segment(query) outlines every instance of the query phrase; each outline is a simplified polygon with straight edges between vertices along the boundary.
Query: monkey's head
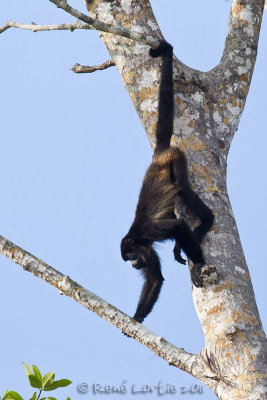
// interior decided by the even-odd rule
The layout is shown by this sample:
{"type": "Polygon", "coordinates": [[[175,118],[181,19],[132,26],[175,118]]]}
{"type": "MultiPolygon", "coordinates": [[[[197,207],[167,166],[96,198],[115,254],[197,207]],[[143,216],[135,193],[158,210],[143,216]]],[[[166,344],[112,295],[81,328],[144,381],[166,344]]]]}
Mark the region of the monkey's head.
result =
{"type": "Polygon", "coordinates": [[[143,242],[136,239],[130,236],[127,235],[122,239],[121,244],[121,255],[123,260],[126,261],[131,261],[132,265],[135,269],[140,269],[146,266],[150,257],[150,253],[151,247],[147,242],[143,241],[143,242]]]}

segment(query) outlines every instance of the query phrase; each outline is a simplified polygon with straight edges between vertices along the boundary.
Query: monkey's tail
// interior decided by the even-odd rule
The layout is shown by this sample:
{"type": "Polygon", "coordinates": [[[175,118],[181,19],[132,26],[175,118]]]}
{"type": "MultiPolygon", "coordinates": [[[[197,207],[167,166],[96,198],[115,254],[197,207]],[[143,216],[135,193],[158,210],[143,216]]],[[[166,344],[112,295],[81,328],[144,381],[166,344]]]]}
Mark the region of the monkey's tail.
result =
{"type": "Polygon", "coordinates": [[[159,46],[154,49],[150,49],[150,55],[154,58],[162,56],[161,78],[160,85],[159,101],[158,114],[158,118],[156,130],[156,136],[157,142],[155,151],[161,151],[166,149],[170,147],[170,142],[173,131],[174,102],[173,97],[173,47],[169,43],[164,40],[161,40],[159,46]]]}

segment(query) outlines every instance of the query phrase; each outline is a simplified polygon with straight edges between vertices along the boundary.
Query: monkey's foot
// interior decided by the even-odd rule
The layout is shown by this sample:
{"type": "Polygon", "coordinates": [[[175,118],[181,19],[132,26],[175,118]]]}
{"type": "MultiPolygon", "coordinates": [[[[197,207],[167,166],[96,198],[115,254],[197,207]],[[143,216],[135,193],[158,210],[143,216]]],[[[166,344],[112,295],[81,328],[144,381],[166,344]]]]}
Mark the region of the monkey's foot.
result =
{"type": "Polygon", "coordinates": [[[173,250],[175,260],[180,263],[184,265],[186,265],[186,260],[182,258],[181,253],[181,248],[179,248],[176,244],[173,250]]]}
{"type": "Polygon", "coordinates": [[[211,265],[205,265],[201,270],[201,275],[203,278],[203,280],[204,286],[215,283],[218,279],[217,272],[215,266],[211,265]]]}
{"type": "Polygon", "coordinates": [[[201,276],[201,272],[203,265],[202,263],[196,263],[191,270],[191,279],[193,283],[197,288],[202,287],[203,287],[203,277],[201,276]]]}

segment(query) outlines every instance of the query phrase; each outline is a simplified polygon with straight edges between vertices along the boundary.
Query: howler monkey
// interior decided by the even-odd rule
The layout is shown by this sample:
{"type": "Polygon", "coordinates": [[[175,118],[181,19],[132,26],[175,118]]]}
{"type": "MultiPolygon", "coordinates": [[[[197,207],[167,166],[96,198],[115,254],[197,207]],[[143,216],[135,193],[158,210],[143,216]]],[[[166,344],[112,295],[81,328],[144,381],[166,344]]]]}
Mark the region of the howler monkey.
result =
{"type": "Polygon", "coordinates": [[[201,269],[205,262],[200,245],[202,239],[212,225],[214,217],[211,211],[191,188],[188,179],[185,155],[176,147],[170,145],[173,128],[173,113],[174,107],[172,70],[173,72],[173,47],[165,41],[160,41],[159,47],[150,50],[150,55],[154,58],[162,56],[161,79],[160,86],[158,116],[156,131],[156,146],[151,164],[145,175],[138,202],[134,221],[128,233],[121,241],[121,254],[124,261],[130,260],[134,268],[142,271],[145,280],[138,306],[133,318],[141,323],[151,311],[159,295],[164,278],[162,276],[159,258],[153,246],[154,241],[175,240],[174,255],[175,259],[182,264],[187,264],[181,256],[181,248],[192,261],[194,265],[191,271],[191,277],[193,284],[197,287],[202,287],[201,269]],[[193,232],[182,218],[176,219],[177,200],[179,197],[200,220],[200,225],[195,228],[193,232]]]}

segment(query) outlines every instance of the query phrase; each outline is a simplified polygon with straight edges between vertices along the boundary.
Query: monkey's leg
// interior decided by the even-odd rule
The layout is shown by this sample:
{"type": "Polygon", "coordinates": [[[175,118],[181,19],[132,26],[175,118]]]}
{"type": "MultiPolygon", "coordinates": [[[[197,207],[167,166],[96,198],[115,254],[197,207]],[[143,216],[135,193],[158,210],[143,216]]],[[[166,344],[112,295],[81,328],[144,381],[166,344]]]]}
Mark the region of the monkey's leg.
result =
{"type": "Polygon", "coordinates": [[[182,189],[179,193],[179,195],[196,216],[200,218],[201,222],[200,225],[195,228],[193,232],[200,244],[205,235],[211,227],[213,223],[214,217],[212,212],[209,207],[207,207],[197,194],[188,186],[187,186],[182,188],[182,189]]]}
{"type": "Polygon", "coordinates": [[[171,164],[171,170],[175,184],[179,190],[178,194],[196,216],[200,218],[201,222],[199,226],[194,229],[194,234],[200,243],[204,236],[211,227],[213,223],[214,216],[211,210],[204,203],[196,193],[192,190],[188,181],[187,172],[186,160],[179,150],[177,150],[171,164]]]}
{"type": "Polygon", "coordinates": [[[197,287],[202,287],[201,269],[205,262],[202,251],[200,245],[198,241],[193,233],[190,228],[183,219],[175,220],[172,219],[168,220],[163,220],[154,225],[151,231],[154,235],[153,240],[156,241],[161,241],[167,239],[175,239],[178,244],[192,261],[195,264],[191,270],[191,276],[193,284],[197,287]]]}
{"type": "Polygon", "coordinates": [[[141,270],[145,278],[145,279],[137,309],[133,318],[137,321],[141,323],[144,319],[151,311],[154,305],[158,298],[164,279],[161,272],[159,259],[154,249],[151,249],[151,257],[148,265],[141,270]]]}
{"type": "Polygon", "coordinates": [[[191,279],[193,283],[196,287],[201,287],[203,286],[201,274],[201,268],[205,263],[202,251],[200,245],[198,241],[193,233],[190,228],[183,219],[176,220],[176,225],[173,229],[173,237],[176,241],[178,250],[181,248],[192,261],[194,265],[190,272],[191,274],[191,279]]]}

